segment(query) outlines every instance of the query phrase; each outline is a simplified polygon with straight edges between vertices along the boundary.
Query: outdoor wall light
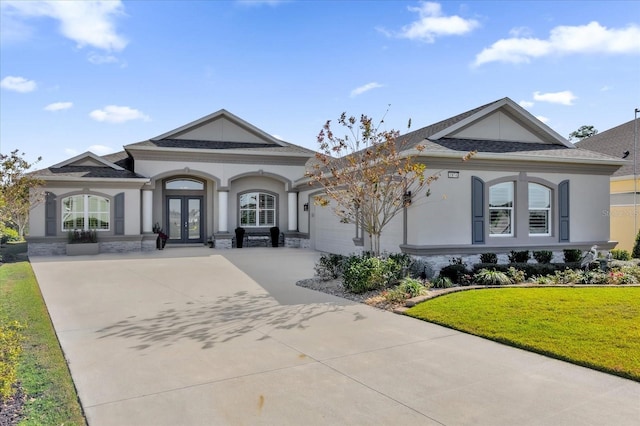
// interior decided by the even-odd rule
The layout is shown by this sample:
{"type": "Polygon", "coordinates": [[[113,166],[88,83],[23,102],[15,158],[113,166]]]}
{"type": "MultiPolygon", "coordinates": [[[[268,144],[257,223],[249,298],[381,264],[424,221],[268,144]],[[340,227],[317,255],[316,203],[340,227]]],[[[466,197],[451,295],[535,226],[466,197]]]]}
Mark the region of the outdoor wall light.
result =
{"type": "Polygon", "coordinates": [[[303,206],[303,208],[305,212],[309,210],[309,204],[307,203],[306,202],[303,206]]]}

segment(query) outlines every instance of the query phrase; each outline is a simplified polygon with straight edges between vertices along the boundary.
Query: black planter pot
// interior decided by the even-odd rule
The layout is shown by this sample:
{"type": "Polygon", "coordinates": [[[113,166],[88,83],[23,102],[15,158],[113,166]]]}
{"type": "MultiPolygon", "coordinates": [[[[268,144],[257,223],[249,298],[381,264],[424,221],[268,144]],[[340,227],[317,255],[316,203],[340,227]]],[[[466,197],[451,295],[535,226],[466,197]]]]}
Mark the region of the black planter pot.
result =
{"type": "Polygon", "coordinates": [[[245,229],[240,227],[239,227],[235,229],[236,241],[236,247],[238,248],[242,248],[243,246],[243,242],[245,233],[245,229]]]}
{"type": "Polygon", "coordinates": [[[272,247],[278,247],[279,237],[280,232],[278,227],[273,227],[271,228],[270,229],[270,233],[272,245],[272,247]]]}

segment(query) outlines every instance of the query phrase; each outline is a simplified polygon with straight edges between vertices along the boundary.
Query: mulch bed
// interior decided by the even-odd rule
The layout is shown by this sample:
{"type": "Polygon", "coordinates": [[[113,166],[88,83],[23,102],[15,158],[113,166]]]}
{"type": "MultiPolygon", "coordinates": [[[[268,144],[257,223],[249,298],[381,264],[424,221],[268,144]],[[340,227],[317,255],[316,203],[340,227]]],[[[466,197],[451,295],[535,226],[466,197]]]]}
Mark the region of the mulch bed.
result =
{"type": "Polygon", "coordinates": [[[26,397],[20,383],[13,385],[15,391],[13,396],[6,400],[0,399],[0,426],[12,426],[17,425],[22,418],[22,412],[26,397]]]}

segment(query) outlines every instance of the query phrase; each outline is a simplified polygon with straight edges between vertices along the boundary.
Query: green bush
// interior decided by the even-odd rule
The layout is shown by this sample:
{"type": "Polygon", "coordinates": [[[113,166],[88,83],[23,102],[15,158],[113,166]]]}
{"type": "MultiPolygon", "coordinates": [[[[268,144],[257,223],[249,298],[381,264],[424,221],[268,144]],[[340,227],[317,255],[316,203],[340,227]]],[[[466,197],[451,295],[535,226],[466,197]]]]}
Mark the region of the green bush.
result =
{"type": "Polygon", "coordinates": [[[20,323],[14,321],[8,324],[0,324],[0,399],[7,399],[13,395],[13,385],[17,380],[17,368],[20,355],[22,351],[21,341],[23,341],[23,337],[20,331],[23,327],[20,323]]]}
{"type": "Polygon", "coordinates": [[[461,283],[464,279],[465,275],[469,274],[466,264],[459,264],[456,263],[445,266],[441,270],[438,276],[448,278],[452,282],[457,283],[461,283]]]}
{"type": "Polygon", "coordinates": [[[630,253],[626,250],[616,249],[612,249],[610,252],[613,258],[613,259],[618,260],[627,261],[631,259],[631,257],[630,253]]]}
{"type": "Polygon", "coordinates": [[[2,245],[8,242],[16,241],[20,241],[22,239],[21,238],[17,230],[14,229],[9,227],[4,227],[2,230],[1,241],[2,245]]]}
{"type": "Polygon", "coordinates": [[[453,286],[452,280],[446,276],[440,275],[439,276],[432,280],[431,284],[433,288],[449,288],[453,286]]]}
{"type": "Polygon", "coordinates": [[[343,285],[346,290],[353,293],[363,293],[368,291],[381,289],[389,285],[396,280],[401,271],[400,267],[394,260],[389,258],[370,257],[350,256],[345,262],[343,274],[343,285]]]}
{"type": "Polygon", "coordinates": [[[435,274],[432,265],[424,259],[420,258],[415,258],[417,259],[413,259],[409,267],[409,275],[413,278],[428,279],[432,279],[435,274]]]}
{"type": "Polygon", "coordinates": [[[346,257],[342,255],[336,254],[323,254],[315,265],[314,269],[317,276],[324,280],[330,280],[335,279],[342,275],[344,264],[346,257]]]}
{"type": "Polygon", "coordinates": [[[632,256],[632,258],[640,258],[640,229],[639,229],[637,234],[635,243],[631,254],[632,256]]]}
{"type": "Polygon", "coordinates": [[[582,258],[582,251],[578,249],[564,249],[563,252],[564,263],[571,263],[580,262],[582,258]]]}
{"type": "Polygon", "coordinates": [[[574,263],[551,263],[547,264],[533,263],[496,264],[474,264],[472,269],[474,274],[483,269],[494,269],[508,274],[509,268],[513,267],[515,270],[524,272],[524,278],[518,281],[524,281],[524,279],[528,279],[533,277],[545,275],[553,275],[557,271],[561,271],[567,269],[580,269],[580,262],[574,263]]]}
{"type": "Polygon", "coordinates": [[[494,253],[482,253],[480,256],[481,263],[492,264],[497,264],[498,260],[497,255],[494,253]]]}
{"type": "Polygon", "coordinates": [[[522,251],[514,251],[512,250],[508,256],[510,264],[511,263],[526,263],[530,258],[530,254],[528,250],[522,251]]]}
{"type": "Polygon", "coordinates": [[[533,254],[534,259],[539,263],[544,264],[549,264],[551,261],[553,257],[553,252],[548,250],[541,250],[539,251],[534,251],[533,254]]]}
{"type": "Polygon", "coordinates": [[[385,295],[385,299],[391,302],[401,302],[407,299],[425,294],[427,291],[428,287],[424,285],[421,281],[410,277],[405,277],[398,286],[388,291],[385,295]]]}
{"type": "Polygon", "coordinates": [[[504,273],[500,271],[493,269],[483,269],[474,275],[474,283],[481,285],[507,285],[512,284],[511,279],[504,273]]]}
{"type": "Polygon", "coordinates": [[[520,283],[526,280],[526,276],[524,272],[524,271],[519,270],[512,266],[511,265],[505,273],[510,279],[513,283],[520,283]]]}

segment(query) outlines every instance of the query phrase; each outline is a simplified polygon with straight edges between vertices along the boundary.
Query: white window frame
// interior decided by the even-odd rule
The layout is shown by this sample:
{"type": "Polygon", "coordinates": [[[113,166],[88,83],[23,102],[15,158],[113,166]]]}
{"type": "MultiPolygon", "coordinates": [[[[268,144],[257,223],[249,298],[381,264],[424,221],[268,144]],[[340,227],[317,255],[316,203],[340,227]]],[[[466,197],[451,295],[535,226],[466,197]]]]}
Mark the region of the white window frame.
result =
{"type": "Polygon", "coordinates": [[[239,217],[238,222],[240,227],[251,228],[261,228],[277,226],[277,205],[278,199],[276,195],[267,192],[255,191],[250,191],[238,195],[239,217]],[[242,196],[256,196],[256,203],[255,208],[242,208],[242,196]],[[260,222],[261,217],[269,211],[273,211],[273,222],[262,224],[260,222]],[[261,197],[271,197],[273,200],[273,208],[260,207],[262,206],[261,197]],[[243,212],[253,212],[254,222],[251,224],[247,223],[243,223],[243,212]]]}
{"type": "Polygon", "coordinates": [[[528,224],[529,236],[533,237],[544,236],[551,236],[552,222],[552,210],[551,206],[552,198],[552,190],[544,185],[534,182],[528,182],[528,224]],[[531,233],[531,212],[544,212],[546,215],[546,232],[542,233],[531,233]],[[532,199],[531,192],[532,188],[538,188],[546,191],[547,199],[547,207],[531,207],[532,199]]]}
{"type": "Polygon", "coordinates": [[[100,232],[111,230],[111,221],[112,217],[111,210],[111,200],[108,198],[103,196],[90,194],[76,194],[63,198],[61,204],[62,213],[61,218],[61,227],[63,232],[78,230],[94,230],[100,232]],[[65,211],[67,200],[77,198],[82,198],[83,202],[83,207],[82,211],[65,211]],[[106,202],[106,211],[90,211],[90,198],[98,198],[106,202]],[[106,215],[106,220],[107,228],[92,228],[89,226],[90,220],[94,215],[99,219],[100,215],[106,215]],[[78,218],[82,218],[82,228],[76,226],[68,228],[64,226],[67,221],[66,217],[73,217],[73,223],[75,224],[78,218]]]}
{"type": "Polygon", "coordinates": [[[515,221],[514,209],[515,199],[515,184],[512,180],[508,182],[502,182],[489,186],[489,237],[514,237],[515,221]],[[492,212],[499,212],[497,211],[506,212],[509,219],[509,233],[496,233],[492,232],[492,212]],[[491,198],[493,189],[497,187],[508,187],[509,187],[511,206],[504,206],[492,207],[492,202],[491,198]]]}

